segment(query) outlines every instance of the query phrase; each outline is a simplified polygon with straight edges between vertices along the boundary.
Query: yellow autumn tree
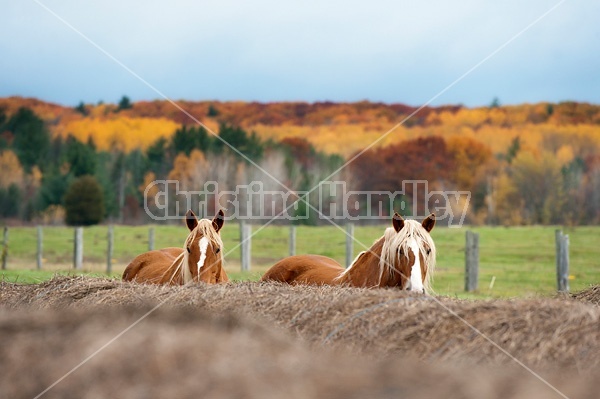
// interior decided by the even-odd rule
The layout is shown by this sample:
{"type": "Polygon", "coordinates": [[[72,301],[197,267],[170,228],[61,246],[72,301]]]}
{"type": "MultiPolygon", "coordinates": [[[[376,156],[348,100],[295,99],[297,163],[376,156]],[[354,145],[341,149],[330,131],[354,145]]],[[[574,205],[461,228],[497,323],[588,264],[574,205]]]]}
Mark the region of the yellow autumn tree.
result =
{"type": "Polygon", "coordinates": [[[151,197],[153,197],[158,193],[158,189],[156,186],[152,186],[152,182],[156,181],[156,176],[152,171],[145,173],[143,182],[138,188],[139,192],[143,195],[146,194],[151,197]],[[148,192],[145,191],[148,190],[148,192]]]}
{"type": "Polygon", "coordinates": [[[175,180],[179,181],[179,186],[180,190],[200,190],[199,183],[207,180],[209,171],[209,164],[201,151],[195,149],[190,153],[189,157],[182,153],[175,158],[173,168],[169,173],[168,178],[170,180],[175,180]]]}
{"type": "Polygon", "coordinates": [[[145,149],[161,137],[170,137],[175,131],[179,125],[173,121],[163,118],[145,118],[127,117],[123,116],[109,119],[95,117],[75,119],[55,129],[56,133],[65,137],[70,134],[82,142],[86,142],[91,138],[100,150],[120,149],[127,152],[137,148],[145,149]]]}
{"type": "Polygon", "coordinates": [[[490,190],[486,198],[486,203],[488,210],[488,221],[502,225],[520,225],[523,221],[522,213],[523,207],[523,202],[520,196],[517,188],[508,174],[502,171],[498,176],[491,178],[489,182],[490,190]]]}
{"type": "Polygon", "coordinates": [[[6,188],[13,184],[22,184],[24,176],[24,171],[16,155],[13,151],[9,150],[5,150],[0,153],[0,169],[2,172],[0,175],[0,188],[6,188]]]}
{"type": "Polygon", "coordinates": [[[554,223],[561,220],[561,212],[564,204],[563,179],[561,172],[561,165],[554,155],[546,152],[536,156],[528,152],[521,152],[512,163],[512,179],[524,204],[524,216],[529,223],[554,223]]]}
{"type": "Polygon", "coordinates": [[[457,184],[459,189],[464,190],[473,191],[476,180],[480,177],[479,171],[483,169],[484,165],[492,159],[492,152],[487,146],[480,142],[468,137],[454,136],[449,138],[446,142],[448,150],[452,155],[455,161],[454,179],[457,184]]]}

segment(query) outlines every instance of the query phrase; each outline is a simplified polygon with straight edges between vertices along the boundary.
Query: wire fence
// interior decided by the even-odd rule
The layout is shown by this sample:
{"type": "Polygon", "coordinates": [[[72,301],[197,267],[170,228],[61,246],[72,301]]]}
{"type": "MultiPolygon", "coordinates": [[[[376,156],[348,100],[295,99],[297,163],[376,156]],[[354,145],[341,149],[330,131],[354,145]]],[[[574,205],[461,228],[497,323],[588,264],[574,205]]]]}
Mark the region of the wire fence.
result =
{"type": "MultiPolygon", "coordinates": [[[[600,250],[595,244],[600,234],[600,228],[579,228],[572,231],[573,251],[579,255],[571,260],[569,254],[569,235],[548,227],[537,227],[524,231],[518,228],[477,228],[478,232],[462,229],[435,228],[432,234],[438,248],[438,269],[434,276],[434,288],[438,293],[449,294],[460,292],[472,292],[476,294],[504,295],[521,286],[527,293],[569,291],[570,282],[581,288],[600,282],[600,266],[597,261],[600,250]],[[508,291],[502,285],[513,286],[508,291]]],[[[131,260],[140,253],[158,248],[182,246],[188,232],[185,228],[170,226],[110,226],[83,227],[55,227],[45,226],[4,228],[2,246],[2,269],[70,270],[104,272],[110,275],[120,273],[131,260]]],[[[222,231],[228,271],[260,274],[280,259],[290,255],[312,253],[329,256],[348,268],[358,252],[365,250],[381,235],[387,226],[356,226],[348,223],[342,230],[332,227],[288,226],[270,226],[263,229],[257,225],[229,223],[222,231]]]]}

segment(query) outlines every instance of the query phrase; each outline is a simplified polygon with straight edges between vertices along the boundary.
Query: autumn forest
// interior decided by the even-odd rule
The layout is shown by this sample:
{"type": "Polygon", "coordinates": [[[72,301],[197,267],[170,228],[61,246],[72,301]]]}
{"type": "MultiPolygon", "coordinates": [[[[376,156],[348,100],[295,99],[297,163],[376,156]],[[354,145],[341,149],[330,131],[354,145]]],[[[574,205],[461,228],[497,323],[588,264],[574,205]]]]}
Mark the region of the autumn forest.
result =
{"type": "MultiPolygon", "coordinates": [[[[166,101],[132,102],[125,96],[116,103],[80,104],[68,107],[20,97],[0,98],[0,217],[13,224],[32,223],[83,225],[110,221],[134,224],[147,222],[143,194],[149,183],[158,179],[179,180],[182,189],[198,190],[204,181],[218,181],[220,189],[231,190],[238,185],[260,180],[268,191],[283,189],[270,175],[294,190],[308,191],[324,178],[345,181],[352,190],[396,191],[407,180],[428,180],[430,189],[470,191],[471,195],[466,223],[501,225],[541,224],[592,224],[600,222],[600,106],[573,102],[528,104],[504,106],[495,101],[487,107],[475,108],[452,106],[417,108],[405,105],[364,102],[350,103],[310,103],[176,102],[186,113],[166,101]],[[337,169],[367,147],[365,151],[345,168],[337,169]],[[232,151],[224,141],[236,148],[240,153],[232,151]],[[201,121],[205,128],[195,122],[190,116],[201,121]]],[[[313,215],[302,222],[316,225],[323,222],[313,215]]],[[[313,203],[319,199],[312,195],[308,200],[313,203]]]]}

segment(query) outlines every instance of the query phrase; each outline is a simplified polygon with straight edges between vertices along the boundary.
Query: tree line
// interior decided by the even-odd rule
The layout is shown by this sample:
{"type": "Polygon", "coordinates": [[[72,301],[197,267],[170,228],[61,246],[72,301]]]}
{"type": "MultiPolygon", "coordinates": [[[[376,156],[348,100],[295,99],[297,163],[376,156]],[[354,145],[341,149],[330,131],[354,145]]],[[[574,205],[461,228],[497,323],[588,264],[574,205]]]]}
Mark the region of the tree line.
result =
{"type": "Polygon", "coordinates": [[[21,108],[9,117],[0,110],[0,165],[3,171],[0,180],[0,217],[27,221],[40,220],[47,223],[66,223],[72,225],[89,225],[108,220],[124,223],[140,223],[148,220],[143,211],[143,192],[149,181],[160,179],[190,179],[187,189],[197,191],[204,181],[219,181],[224,188],[257,180],[264,181],[270,188],[282,190],[277,183],[249,164],[249,159],[274,174],[289,187],[307,187],[343,162],[342,157],[320,153],[305,140],[295,139],[277,141],[261,139],[254,133],[224,122],[218,127],[218,137],[210,133],[202,126],[181,125],[169,138],[159,138],[144,150],[138,149],[127,152],[116,147],[108,150],[99,150],[91,137],[84,143],[73,136],[51,135],[44,121],[28,108],[21,108]]]}
{"type": "MultiPolygon", "coordinates": [[[[428,180],[430,191],[436,190],[453,191],[463,190],[471,192],[466,222],[476,224],[507,225],[540,224],[597,224],[600,220],[600,156],[598,152],[598,143],[590,143],[577,153],[566,150],[578,142],[576,137],[568,141],[569,146],[565,147],[566,139],[557,140],[550,132],[541,147],[524,149],[519,136],[515,136],[503,152],[494,153],[484,144],[472,138],[453,136],[447,139],[435,136],[419,138],[367,151],[351,165],[352,174],[356,180],[356,186],[361,189],[392,191],[401,186],[404,180],[428,180]]],[[[419,207],[431,206],[420,190],[416,195],[419,207]]],[[[410,185],[406,197],[414,198],[410,185]]]]}
{"type": "MultiPolygon", "coordinates": [[[[45,122],[29,108],[23,107],[11,113],[0,109],[0,217],[14,220],[81,225],[98,223],[105,220],[127,223],[141,223],[149,220],[144,212],[143,190],[154,180],[171,179],[181,182],[181,189],[198,190],[204,181],[217,181],[223,191],[254,181],[262,181],[264,190],[285,190],[272,177],[294,190],[303,191],[311,189],[343,164],[344,158],[319,151],[305,138],[296,136],[277,139],[263,139],[256,134],[224,119],[219,122],[216,137],[201,126],[181,124],[170,137],[160,137],[149,144],[129,151],[118,145],[99,148],[91,135],[84,141],[74,136],[50,133],[50,122],[45,122]]],[[[466,221],[477,224],[591,224],[600,222],[600,146],[592,131],[579,135],[567,134],[557,130],[503,130],[499,132],[513,136],[497,138],[493,146],[486,142],[485,128],[470,131],[462,135],[412,137],[367,151],[329,180],[344,180],[349,190],[376,191],[397,191],[405,180],[428,180],[430,190],[464,190],[472,193],[466,221]]],[[[476,111],[468,113],[470,124],[476,126],[482,118],[499,118],[494,108],[478,115],[476,111]]],[[[314,224],[319,222],[317,215],[301,203],[294,211],[310,215],[301,222],[314,224]]],[[[460,130],[456,117],[443,112],[439,116],[450,129],[460,130]]],[[[411,203],[416,198],[419,208],[428,205],[422,193],[406,192],[406,200],[411,203]]],[[[349,137],[341,130],[332,145],[341,150],[349,137]]],[[[580,110],[596,109],[590,106],[576,108],[560,105],[561,115],[571,108],[574,116],[580,110]]],[[[130,112],[133,105],[125,98],[116,110],[120,112],[130,112]]],[[[212,105],[207,112],[218,119],[225,112],[212,105]]],[[[539,112],[556,117],[557,109],[547,107],[539,112]]],[[[318,194],[307,198],[312,205],[320,207],[318,194]]],[[[83,103],[76,107],[80,113],[89,111],[83,103]]],[[[362,110],[367,112],[380,107],[376,105],[362,110]]],[[[324,105],[318,105],[322,111],[329,108],[324,105]]]]}

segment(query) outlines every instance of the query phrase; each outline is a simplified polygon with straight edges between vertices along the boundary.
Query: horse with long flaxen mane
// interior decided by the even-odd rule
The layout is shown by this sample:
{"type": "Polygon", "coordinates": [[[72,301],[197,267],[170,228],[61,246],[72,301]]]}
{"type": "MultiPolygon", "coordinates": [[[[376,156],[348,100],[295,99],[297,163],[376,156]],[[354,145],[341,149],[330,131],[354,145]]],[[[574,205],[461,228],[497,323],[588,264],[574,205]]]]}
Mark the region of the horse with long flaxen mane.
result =
{"type": "Polygon", "coordinates": [[[213,220],[205,219],[198,220],[190,209],[186,214],[186,224],[190,231],[185,241],[183,248],[168,248],[146,252],[136,257],[126,268],[121,279],[125,281],[132,281],[144,283],[179,285],[201,281],[210,284],[228,282],[229,280],[223,266],[223,243],[219,233],[224,223],[224,214],[221,209],[213,220]]]}
{"type": "Polygon", "coordinates": [[[349,267],[345,269],[333,259],[318,255],[301,255],[284,258],[269,269],[262,277],[262,281],[276,281],[294,284],[344,285],[359,287],[395,287],[420,292],[431,291],[431,279],[435,267],[436,251],[434,243],[429,233],[435,225],[435,215],[431,214],[421,223],[411,220],[405,220],[395,212],[392,222],[392,227],[386,229],[383,236],[374,242],[370,249],[360,253],[349,267]]]}

